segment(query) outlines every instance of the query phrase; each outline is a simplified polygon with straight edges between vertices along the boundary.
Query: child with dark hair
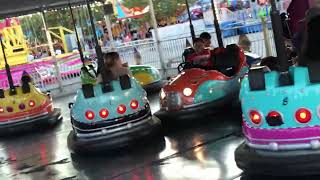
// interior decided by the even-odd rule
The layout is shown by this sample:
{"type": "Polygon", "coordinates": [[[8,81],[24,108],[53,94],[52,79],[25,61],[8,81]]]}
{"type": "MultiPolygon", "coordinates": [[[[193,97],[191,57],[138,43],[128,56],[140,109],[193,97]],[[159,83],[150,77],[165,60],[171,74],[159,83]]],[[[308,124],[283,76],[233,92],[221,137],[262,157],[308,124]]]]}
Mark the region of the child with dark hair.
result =
{"type": "MultiPolygon", "coordinates": [[[[104,64],[105,70],[110,71],[112,75],[113,76],[109,78],[113,80],[118,80],[120,76],[131,74],[130,73],[127,63],[123,63],[121,59],[119,54],[116,52],[110,52],[105,54],[104,55],[104,64]]],[[[102,81],[101,72],[98,77],[98,83],[102,81]]]]}
{"type": "Polygon", "coordinates": [[[196,38],[194,41],[194,53],[190,54],[192,55],[187,56],[187,62],[189,62],[195,65],[200,65],[206,67],[212,67],[212,63],[210,60],[210,56],[211,54],[210,50],[206,49],[205,46],[205,42],[200,38],[196,38]]]}
{"type": "Polygon", "coordinates": [[[202,39],[204,43],[206,49],[207,48],[211,48],[211,38],[212,38],[210,34],[211,33],[205,32],[204,32],[200,34],[200,39],[202,39]]]}

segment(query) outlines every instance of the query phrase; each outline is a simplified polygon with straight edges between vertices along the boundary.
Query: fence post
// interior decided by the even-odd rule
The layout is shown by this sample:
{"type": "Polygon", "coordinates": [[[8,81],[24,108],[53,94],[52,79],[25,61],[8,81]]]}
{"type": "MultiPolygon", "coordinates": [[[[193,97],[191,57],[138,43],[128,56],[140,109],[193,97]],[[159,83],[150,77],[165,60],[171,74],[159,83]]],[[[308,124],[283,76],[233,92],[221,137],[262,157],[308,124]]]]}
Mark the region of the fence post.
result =
{"type": "Polygon", "coordinates": [[[51,58],[52,57],[54,61],[54,65],[56,76],[58,80],[58,83],[59,89],[61,92],[63,91],[62,86],[62,81],[59,67],[58,66],[57,57],[56,59],[55,51],[54,51],[52,39],[49,31],[47,27],[45,13],[46,12],[42,11],[41,16],[43,23],[44,28],[46,35],[49,47],[49,49],[51,54],[51,58]]]}
{"type": "Polygon", "coordinates": [[[162,54],[161,44],[158,32],[158,27],[155,14],[154,10],[153,1],[151,0],[149,0],[150,12],[152,20],[154,31],[156,43],[156,48],[159,54],[160,61],[161,67],[163,70],[163,77],[167,76],[166,75],[166,66],[164,61],[163,52],[162,54]]]}
{"type": "Polygon", "coordinates": [[[268,29],[267,25],[267,21],[265,17],[262,17],[261,19],[263,31],[264,41],[266,50],[266,54],[267,58],[269,56],[271,56],[271,51],[270,42],[268,29]]]}

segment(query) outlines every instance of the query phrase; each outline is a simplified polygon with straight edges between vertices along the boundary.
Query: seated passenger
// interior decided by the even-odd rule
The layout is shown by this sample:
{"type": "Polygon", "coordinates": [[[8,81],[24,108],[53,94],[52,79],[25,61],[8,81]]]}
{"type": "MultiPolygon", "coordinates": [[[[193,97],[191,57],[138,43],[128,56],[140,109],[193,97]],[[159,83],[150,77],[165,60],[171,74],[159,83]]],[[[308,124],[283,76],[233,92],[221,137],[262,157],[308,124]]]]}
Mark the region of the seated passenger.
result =
{"type": "Polygon", "coordinates": [[[200,34],[200,38],[204,41],[204,44],[205,48],[209,49],[213,48],[211,46],[211,38],[212,38],[210,34],[211,33],[205,32],[204,32],[200,34]]]}
{"type": "Polygon", "coordinates": [[[28,72],[24,71],[23,72],[21,78],[21,84],[26,83],[32,83],[32,78],[28,72]]]}
{"type": "Polygon", "coordinates": [[[244,34],[243,34],[239,36],[239,40],[238,44],[240,48],[247,52],[251,52],[251,46],[252,44],[248,37],[244,34]]]}
{"type": "Polygon", "coordinates": [[[194,40],[194,50],[195,52],[187,57],[186,61],[191,63],[195,65],[204,66],[202,67],[210,68],[212,67],[212,63],[210,59],[211,53],[209,49],[205,49],[205,44],[203,40],[199,38],[198,38],[194,40]]]}
{"type": "MultiPolygon", "coordinates": [[[[128,63],[122,63],[122,61],[119,54],[116,52],[109,52],[104,55],[104,65],[105,69],[111,71],[112,75],[113,76],[109,78],[113,80],[118,80],[120,76],[131,74],[130,73],[128,66],[128,63]]],[[[98,76],[97,82],[100,83],[102,82],[101,72],[98,76]]]]}
{"type": "Polygon", "coordinates": [[[264,66],[268,68],[271,71],[279,71],[278,60],[278,58],[277,57],[269,56],[270,57],[266,57],[261,60],[260,66],[264,66]]]}
{"type": "Polygon", "coordinates": [[[306,66],[311,62],[315,61],[319,61],[320,57],[319,48],[320,36],[319,31],[320,33],[320,8],[313,8],[309,9],[304,20],[305,24],[306,24],[304,41],[302,47],[301,55],[298,62],[300,66],[306,66]]]}

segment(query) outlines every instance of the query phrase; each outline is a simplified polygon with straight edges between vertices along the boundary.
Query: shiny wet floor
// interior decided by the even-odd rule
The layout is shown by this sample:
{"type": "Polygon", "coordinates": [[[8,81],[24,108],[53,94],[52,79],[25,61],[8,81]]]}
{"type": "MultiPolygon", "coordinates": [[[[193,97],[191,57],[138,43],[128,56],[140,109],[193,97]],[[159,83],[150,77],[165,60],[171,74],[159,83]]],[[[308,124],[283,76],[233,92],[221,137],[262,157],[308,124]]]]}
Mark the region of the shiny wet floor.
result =
{"type": "MultiPolygon", "coordinates": [[[[237,167],[234,161],[234,150],[244,140],[241,136],[240,115],[231,110],[209,117],[204,121],[196,120],[191,124],[168,130],[164,138],[153,139],[148,142],[143,142],[138,146],[120,150],[116,152],[103,152],[102,154],[83,157],[71,156],[67,147],[67,136],[71,128],[69,116],[68,103],[72,101],[73,96],[60,98],[55,100],[55,106],[62,108],[64,118],[63,122],[53,129],[37,131],[33,132],[0,139],[0,179],[21,179],[25,180],[58,179],[102,180],[106,179],[123,180],[199,180],[231,179],[275,179],[275,177],[245,177],[237,167]]],[[[149,97],[153,112],[159,109],[157,94],[149,97]]]]}

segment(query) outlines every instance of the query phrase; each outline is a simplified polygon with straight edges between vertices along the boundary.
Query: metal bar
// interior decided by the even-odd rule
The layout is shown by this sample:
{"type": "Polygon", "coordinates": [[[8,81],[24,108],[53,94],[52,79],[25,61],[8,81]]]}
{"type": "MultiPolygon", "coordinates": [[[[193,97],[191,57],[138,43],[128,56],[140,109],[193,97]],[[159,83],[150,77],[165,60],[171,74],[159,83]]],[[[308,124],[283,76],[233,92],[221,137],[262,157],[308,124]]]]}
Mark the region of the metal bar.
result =
{"type": "Polygon", "coordinates": [[[185,0],[186,6],[187,6],[187,10],[190,26],[190,30],[193,43],[195,39],[196,38],[193,24],[192,25],[192,20],[189,7],[188,0],[185,0]]]}
{"type": "Polygon", "coordinates": [[[221,48],[225,47],[224,46],[222,38],[222,34],[219,24],[217,16],[215,9],[215,7],[214,0],[211,0],[211,4],[214,18],[214,24],[216,32],[217,39],[219,47],[221,48]]]}
{"type": "Polygon", "coordinates": [[[9,64],[8,64],[6,55],[5,50],[5,46],[4,46],[2,38],[3,38],[1,33],[0,37],[0,41],[2,50],[5,63],[6,72],[10,88],[10,94],[16,94],[16,89],[15,91],[14,83],[12,78],[12,74],[11,73],[9,64]]]}
{"type": "Polygon", "coordinates": [[[76,21],[74,17],[73,11],[70,2],[69,5],[70,13],[74,29],[76,37],[78,49],[80,56],[80,58],[84,66],[84,57],[83,52],[82,50],[80,41],[76,26],[76,21]]]}
{"type": "Polygon", "coordinates": [[[53,45],[52,39],[46,23],[47,22],[46,19],[45,13],[43,10],[41,13],[41,16],[43,23],[44,28],[48,43],[49,47],[49,50],[54,61],[55,73],[56,76],[58,80],[59,88],[61,92],[63,91],[62,84],[62,80],[60,70],[58,66],[58,60],[57,60],[53,45]]]}
{"type": "Polygon", "coordinates": [[[65,53],[68,53],[68,50],[65,38],[65,36],[63,28],[59,28],[59,32],[61,37],[62,45],[63,43],[63,48],[65,53]]]}
{"type": "Polygon", "coordinates": [[[154,31],[155,39],[157,44],[156,49],[158,51],[159,55],[159,57],[161,68],[163,71],[163,76],[164,78],[167,74],[166,69],[166,65],[164,59],[164,54],[162,50],[161,45],[158,29],[158,27],[154,10],[153,0],[149,0],[150,12],[150,13],[152,20],[154,31]]]}
{"type": "Polygon", "coordinates": [[[51,31],[48,32],[53,35],[55,37],[61,40],[63,39],[57,34],[51,31]]]}
{"type": "Polygon", "coordinates": [[[88,9],[88,12],[91,26],[93,33],[95,43],[95,47],[96,53],[98,60],[98,73],[101,73],[102,80],[104,84],[107,84],[108,82],[105,75],[106,71],[104,64],[104,62],[102,50],[99,44],[97,35],[96,34],[96,30],[93,18],[92,10],[90,6],[90,4],[88,0],[84,0],[86,1],[86,5],[88,9]]]}
{"type": "Polygon", "coordinates": [[[280,85],[283,86],[290,85],[293,83],[288,71],[289,71],[289,65],[288,58],[286,53],[286,49],[283,36],[282,37],[283,31],[282,24],[279,10],[277,9],[275,0],[270,0],[271,6],[271,17],[274,35],[275,44],[276,48],[277,56],[279,60],[280,81],[280,85]]]}

